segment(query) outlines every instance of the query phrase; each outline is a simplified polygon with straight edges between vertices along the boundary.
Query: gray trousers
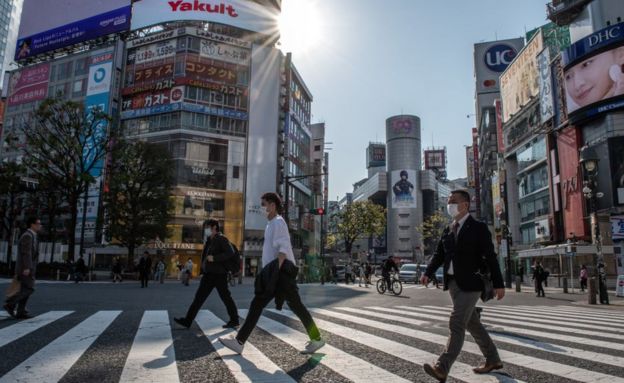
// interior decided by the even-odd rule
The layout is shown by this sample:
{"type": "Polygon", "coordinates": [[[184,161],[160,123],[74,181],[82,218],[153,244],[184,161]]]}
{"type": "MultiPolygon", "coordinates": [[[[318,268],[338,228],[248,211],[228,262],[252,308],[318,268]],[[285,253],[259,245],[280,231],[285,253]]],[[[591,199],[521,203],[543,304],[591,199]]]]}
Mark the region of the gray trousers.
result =
{"type": "Polygon", "coordinates": [[[451,280],[449,284],[449,290],[453,303],[453,309],[449,321],[449,325],[450,333],[445,350],[439,358],[437,364],[439,368],[448,373],[460,353],[464,343],[466,329],[471,334],[486,359],[486,363],[497,363],[501,361],[496,347],[480,320],[479,316],[475,309],[476,304],[480,297],[480,292],[472,292],[460,290],[455,281],[451,280]]]}

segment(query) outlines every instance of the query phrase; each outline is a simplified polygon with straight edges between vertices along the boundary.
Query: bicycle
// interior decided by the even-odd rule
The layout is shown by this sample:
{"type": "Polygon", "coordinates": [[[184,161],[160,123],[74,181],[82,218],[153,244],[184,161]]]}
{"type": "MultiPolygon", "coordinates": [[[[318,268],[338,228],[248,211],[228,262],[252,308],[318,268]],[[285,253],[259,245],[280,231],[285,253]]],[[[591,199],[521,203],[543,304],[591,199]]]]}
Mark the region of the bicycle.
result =
{"type": "MultiPolygon", "coordinates": [[[[398,278],[396,273],[392,273],[390,277],[391,281],[390,290],[396,297],[402,293],[403,286],[402,288],[402,283],[398,278]]],[[[382,278],[377,281],[376,286],[377,290],[379,294],[384,294],[387,289],[387,285],[386,281],[382,278]]]]}

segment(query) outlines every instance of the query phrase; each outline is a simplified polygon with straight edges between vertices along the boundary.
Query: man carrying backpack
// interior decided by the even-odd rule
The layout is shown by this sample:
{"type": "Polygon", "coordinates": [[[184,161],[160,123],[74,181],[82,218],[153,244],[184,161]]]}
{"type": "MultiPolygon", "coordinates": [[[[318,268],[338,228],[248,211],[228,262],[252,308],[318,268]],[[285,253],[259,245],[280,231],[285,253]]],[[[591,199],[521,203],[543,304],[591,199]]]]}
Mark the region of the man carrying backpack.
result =
{"type": "Polygon", "coordinates": [[[214,288],[216,288],[220,298],[225,305],[229,316],[229,321],[222,327],[227,328],[235,328],[239,326],[239,319],[236,306],[232,298],[228,287],[227,278],[228,270],[233,269],[235,264],[238,269],[239,258],[228,239],[220,232],[218,221],[212,219],[205,222],[204,226],[208,236],[204,248],[202,256],[202,276],[198,290],[192,303],[187,312],[186,316],[181,318],[174,318],[175,322],[184,327],[189,328],[201,307],[214,288]]]}

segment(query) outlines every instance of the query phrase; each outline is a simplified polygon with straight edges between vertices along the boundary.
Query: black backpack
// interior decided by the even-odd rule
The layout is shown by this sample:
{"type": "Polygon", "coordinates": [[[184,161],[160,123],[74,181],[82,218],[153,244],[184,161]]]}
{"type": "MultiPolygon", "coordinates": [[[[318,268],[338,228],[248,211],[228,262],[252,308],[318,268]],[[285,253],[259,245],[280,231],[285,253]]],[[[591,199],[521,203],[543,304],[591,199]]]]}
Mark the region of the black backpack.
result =
{"type": "Polygon", "coordinates": [[[229,260],[225,263],[225,267],[230,273],[235,274],[239,273],[241,265],[242,257],[239,250],[236,245],[235,245],[231,242],[228,240],[234,254],[234,256],[232,256],[230,260],[229,260]]]}

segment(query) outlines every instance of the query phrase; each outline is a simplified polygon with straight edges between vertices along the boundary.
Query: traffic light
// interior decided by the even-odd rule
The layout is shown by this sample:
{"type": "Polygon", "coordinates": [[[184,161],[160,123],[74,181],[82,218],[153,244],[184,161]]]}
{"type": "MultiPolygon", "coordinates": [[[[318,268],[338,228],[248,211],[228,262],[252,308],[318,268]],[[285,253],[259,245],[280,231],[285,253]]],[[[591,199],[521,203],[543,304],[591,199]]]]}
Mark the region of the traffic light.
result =
{"type": "Polygon", "coordinates": [[[309,213],[315,215],[321,215],[321,216],[325,215],[325,211],[324,208],[316,208],[314,209],[310,209],[309,213]]]}

